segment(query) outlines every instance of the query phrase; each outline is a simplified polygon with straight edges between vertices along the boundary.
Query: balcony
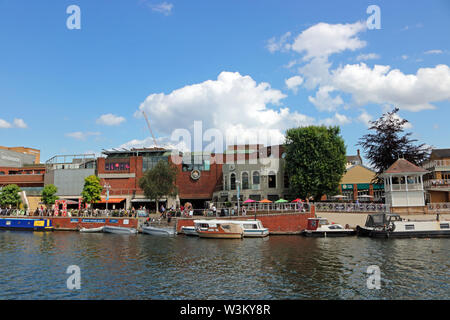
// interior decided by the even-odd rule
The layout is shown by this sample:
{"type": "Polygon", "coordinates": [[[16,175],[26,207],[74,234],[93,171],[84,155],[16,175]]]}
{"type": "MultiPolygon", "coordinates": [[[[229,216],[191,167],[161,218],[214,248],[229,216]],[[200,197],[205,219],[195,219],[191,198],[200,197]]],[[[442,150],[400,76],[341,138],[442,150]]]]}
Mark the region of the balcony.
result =
{"type": "Polygon", "coordinates": [[[414,183],[416,184],[393,184],[392,187],[392,191],[407,191],[405,190],[412,191],[423,190],[422,185],[420,184],[414,183]]]}
{"type": "Polygon", "coordinates": [[[431,180],[424,181],[424,184],[425,188],[430,189],[436,190],[449,191],[450,189],[450,179],[429,179],[431,180]]]}
{"type": "Polygon", "coordinates": [[[434,160],[432,161],[426,162],[423,166],[424,169],[431,171],[450,171],[450,160],[434,160]]]}

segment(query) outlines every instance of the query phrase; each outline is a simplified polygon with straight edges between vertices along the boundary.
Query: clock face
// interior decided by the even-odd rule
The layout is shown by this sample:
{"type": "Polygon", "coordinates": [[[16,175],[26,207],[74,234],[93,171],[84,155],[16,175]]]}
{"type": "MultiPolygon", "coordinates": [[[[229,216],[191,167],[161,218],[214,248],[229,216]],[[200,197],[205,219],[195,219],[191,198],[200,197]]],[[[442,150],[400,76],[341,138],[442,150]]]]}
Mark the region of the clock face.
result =
{"type": "Polygon", "coordinates": [[[286,153],[282,153],[281,157],[284,159],[286,157],[286,153]]]}
{"type": "Polygon", "coordinates": [[[201,175],[199,170],[196,169],[191,172],[191,177],[193,180],[197,180],[199,179],[201,175]]]}

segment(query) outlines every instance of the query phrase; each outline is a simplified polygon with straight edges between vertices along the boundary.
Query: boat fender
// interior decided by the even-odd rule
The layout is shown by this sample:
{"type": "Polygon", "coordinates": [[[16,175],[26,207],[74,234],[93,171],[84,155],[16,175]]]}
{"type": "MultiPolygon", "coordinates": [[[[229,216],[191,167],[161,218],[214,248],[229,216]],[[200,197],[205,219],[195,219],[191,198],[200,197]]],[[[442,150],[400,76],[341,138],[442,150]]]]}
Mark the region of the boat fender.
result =
{"type": "Polygon", "coordinates": [[[389,223],[388,230],[389,231],[394,231],[395,229],[395,224],[391,223],[390,225],[389,223]]]}

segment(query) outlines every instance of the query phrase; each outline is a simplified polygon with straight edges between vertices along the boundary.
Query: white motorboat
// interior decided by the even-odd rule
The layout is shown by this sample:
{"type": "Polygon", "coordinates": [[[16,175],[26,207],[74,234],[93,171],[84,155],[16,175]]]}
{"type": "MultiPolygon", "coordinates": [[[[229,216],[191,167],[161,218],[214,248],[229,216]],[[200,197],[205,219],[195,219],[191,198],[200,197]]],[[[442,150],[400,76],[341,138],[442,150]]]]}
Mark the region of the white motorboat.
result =
{"type": "Polygon", "coordinates": [[[143,226],[142,228],[142,232],[147,234],[161,236],[172,236],[176,234],[175,229],[172,227],[161,227],[147,226],[143,226]]]}
{"type": "Polygon", "coordinates": [[[195,226],[184,226],[182,227],[181,228],[181,232],[186,235],[191,236],[198,236],[198,234],[196,230],[195,226]]]}
{"type": "MultiPolygon", "coordinates": [[[[234,224],[238,225],[243,229],[244,233],[244,237],[264,237],[269,235],[269,228],[264,228],[260,220],[241,220],[225,219],[223,220],[213,220],[213,223],[218,224],[223,224],[225,223],[230,224],[234,224]]],[[[203,224],[211,222],[212,220],[194,220],[195,228],[196,228],[203,223],[203,224]]],[[[183,232],[184,232],[183,228],[190,228],[186,231],[191,233],[192,227],[182,227],[183,232]]],[[[198,233],[198,230],[195,229],[195,232],[198,233]]]]}
{"type": "Polygon", "coordinates": [[[356,234],[356,230],[345,227],[339,224],[334,223],[330,224],[327,219],[318,217],[316,218],[308,218],[307,229],[302,231],[302,235],[309,237],[332,237],[351,236],[356,234]]]}
{"type": "Polygon", "coordinates": [[[79,232],[88,233],[94,233],[103,232],[104,226],[100,226],[102,227],[92,228],[88,228],[82,227],[79,231],[79,232]]]}
{"type": "Polygon", "coordinates": [[[103,229],[103,232],[109,233],[122,234],[136,234],[137,232],[138,231],[134,228],[121,227],[115,226],[105,225],[103,229]]]}
{"type": "Polygon", "coordinates": [[[435,220],[415,220],[403,219],[397,214],[390,214],[383,213],[379,214],[369,214],[364,227],[357,226],[358,235],[363,236],[387,238],[435,238],[450,237],[450,221],[444,220],[440,220],[438,216],[435,220]]]}

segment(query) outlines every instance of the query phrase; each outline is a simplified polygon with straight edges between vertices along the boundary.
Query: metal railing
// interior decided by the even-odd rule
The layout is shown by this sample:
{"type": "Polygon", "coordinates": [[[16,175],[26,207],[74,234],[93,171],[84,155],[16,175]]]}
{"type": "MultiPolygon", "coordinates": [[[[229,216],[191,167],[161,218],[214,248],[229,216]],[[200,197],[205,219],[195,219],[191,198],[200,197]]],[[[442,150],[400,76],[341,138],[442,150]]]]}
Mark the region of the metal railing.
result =
{"type": "Polygon", "coordinates": [[[316,208],[316,212],[360,212],[364,213],[389,212],[389,206],[385,204],[375,203],[339,203],[323,202],[315,203],[316,208]]]}
{"type": "MultiPolygon", "coordinates": [[[[249,212],[254,212],[255,210],[258,212],[290,212],[295,211],[308,212],[310,209],[312,203],[289,203],[291,202],[283,203],[266,203],[254,202],[246,203],[240,202],[239,204],[241,211],[243,207],[249,212]]],[[[232,201],[230,207],[227,206],[228,202],[215,202],[218,211],[222,209],[222,208],[232,210],[232,209],[237,210],[237,201],[232,201]]]]}
{"type": "Polygon", "coordinates": [[[450,167],[450,160],[434,160],[428,162],[423,165],[423,168],[429,170],[427,169],[432,169],[438,167],[450,167]]]}
{"type": "Polygon", "coordinates": [[[440,188],[449,188],[450,186],[450,179],[432,179],[424,181],[424,185],[425,187],[440,188]]]}
{"type": "Polygon", "coordinates": [[[445,202],[443,203],[428,203],[427,206],[428,212],[432,212],[437,213],[437,212],[442,213],[450,213],[450,204],[449,202],[445,202]]]}

